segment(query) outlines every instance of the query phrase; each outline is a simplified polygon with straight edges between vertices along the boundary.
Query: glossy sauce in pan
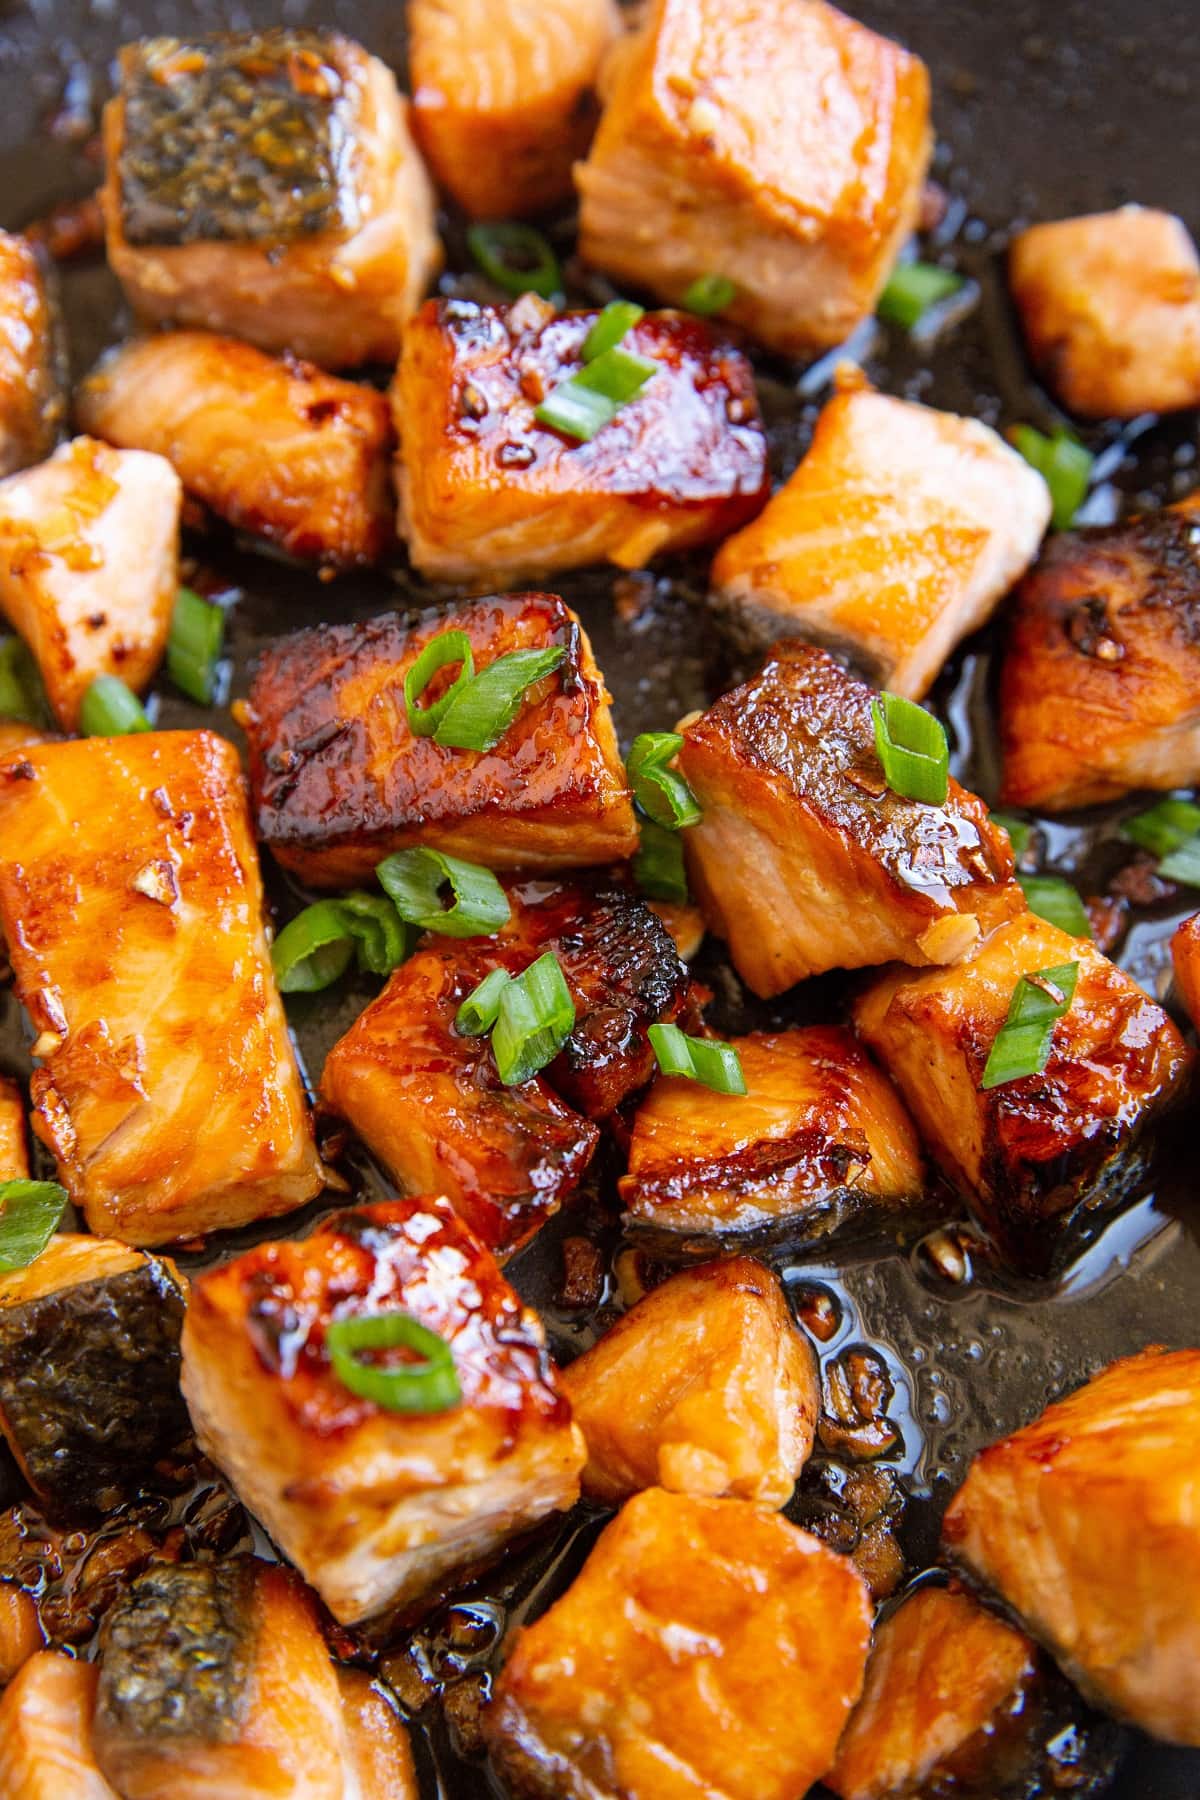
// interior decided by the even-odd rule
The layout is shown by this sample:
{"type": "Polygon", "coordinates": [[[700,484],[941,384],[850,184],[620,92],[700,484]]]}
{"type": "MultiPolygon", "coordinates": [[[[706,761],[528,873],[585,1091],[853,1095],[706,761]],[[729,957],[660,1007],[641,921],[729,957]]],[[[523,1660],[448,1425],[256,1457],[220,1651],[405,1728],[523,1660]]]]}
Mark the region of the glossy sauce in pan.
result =
{"type": "MultiPolygon", "coordinates": [[[[935,1553],[939,1515],[976,1448],[1020,1424],[1108,1360],[1149,1343],[1194,1343],[1200,1314],[1200,1223],[1186,1119],[1159,1144],[1152,1181],[1053,1286],[1032,1287],[996,1269],[979,1243],[949,1231],[922,1247],[813,1249],[810,1261],[769,1251],[822,1354],[828,1399],[821,1443],[788,1513],[870,1558],[879,1582],[918,1575],[935,1553]]],[[[1078,0],[983,9],[969,0],[864,0],[850,9],[918,50],[931,65],[941,143],[934,171],[948,202],[924,252],[946,247],[971,284],[931,341],[868,328],[849,348],[881,388],[1005,425],[1024,418],[1044,428],[1055,415],[1028,375],[1006,295],[1000,253],[1012,222],[1102,208],[1133,198],[1179,211],[1194,231],[1200,126],[1187,75],[1200,67],[1200,13],[1172,0],[1078,0]]],[[[90,143],[115,46],[147,29],[188,31],[274,22],[281,10],[267,1],[92,6],[81,0],[0,6],[0,223],[17,228],[55,202],[85,194],[96,177],[90,143]]],[[[379,1667],[414,1720],[424,1791],[453,1800],[494,1790],[477,1752],[477,1715],[505,1628],[561,1590],[594,1538],[602,1515],[586,1507],[542,1527],[492,1572],[383,1649],[333,1629],[334,1651],[379,1667]]],[[[152,1493],[94,1531],[55,1532],[22,1503],[15,1470],[0,1463],[0,1572],[36,1595],[47,1637],[85,1649],[107,1596],[150,1556],[267,1548],[242,1511],[203,1470],[163,1469],[152,1493]]],[[[726,687],[735,668],[703,609],[705,563],[697,558],[648,576],[601,570],[563,578],[560,591],[581,612],[612,693],[621,738],[667,726],[726,687]]],[[[613,1225],[613,1170],[603,1160],[592,1185],[509,1266],[517,1287],[543,1314],[556,1351],[565,1359],[586,1345],[655,1272],[613,1225]]],[[[231,598],[229,700],[245,696],[254,655],[282,631],[438,597],[405,574],[347,577],[330,584],[216,538],[187,545],[231,598]]],[[[1118,958],[1153,994],[1166,994],[1168,933],[1199,897],[1156,887],[1117,835],[1121,808],[1044,828],[1045,864],[1102,898],[1118,958]]],[[[1087,432],[1100,480],[1083,517],[1103,523],[1125,505],[1161,503],[1200,485],[1194,415],[1087,432]]],[[[1059,1773],[1094,1777],[1060,1791],[1098,1792],[1099,1771],[1123,1760],[1110,1792],[1127,1800],[1193,1800],[1200,1791],[1200,1753],[1172,1752],[1107,1727],[1073,1734],[1068,1720],[1057,1745],[1059,1773]]],[[[952,727],[956,775],[995,799],[993,632],[970,642],[946,669],[931,699],[952,727]]],[[[694,967],[715,993],[708,1017],[723,1032],[831,1016],[842,983],[828,976],[770,1005],[746,996],[711,939],[694,967]]],[[[833,358],[804,373],[762,358],[755,362],[777,478],[794,466],[828,386],[833,358]]],[[[114,285],[99,261],[64,268],[64,296],[77,375],[123,327],[114,285]]],[[[352,982],[288,1006],[310,1077],[372,989],[352,982]]],[[[301,0],[285,10],[289,23],[335,23],[402,67],[399,7],[301,0]]],[[[0,1068],[27,1073],[26,1042],[11,993],[0,989],[0,1068]]],[[[164,684],[157,718],[166,726],[212,723],[241,742],[227,709],[201,714],[164,684]]],[[[466,267],[460,226],[447,220],[448,293],[486,294],[466,267]]],[[[342,1168],[369,1193],[384,1190],[365,1157],[351,1155],[342,1168]]],[[[611,297],[602,280],[573,284],[576,304],[611,297]]],[[[284,917],[297,900],[277,871],[266,872],[284,917]]],[[[237,1234],[239,1248],[273,1229],[237,1234]]]]}

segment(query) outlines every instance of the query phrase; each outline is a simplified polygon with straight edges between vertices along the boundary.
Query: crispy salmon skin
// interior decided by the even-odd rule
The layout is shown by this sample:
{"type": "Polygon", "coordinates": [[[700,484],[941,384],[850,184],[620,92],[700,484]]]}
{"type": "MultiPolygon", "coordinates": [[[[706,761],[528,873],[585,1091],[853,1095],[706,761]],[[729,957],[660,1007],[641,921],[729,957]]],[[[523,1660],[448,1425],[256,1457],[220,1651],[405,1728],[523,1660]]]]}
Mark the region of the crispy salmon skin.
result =
{"type": "Polygon", "coordinates": [[[577,616],[554,594],[523,594],[483,600],[413,620],[389,613],[363,624],[319,626],[275,641],[256,666],[246,717],[256,829],[278,860],[312,886],[345,887],[370,878],[376,864],[392,851],[421,843],[496,868],[562,869],[623,859],[637,847],[637,829],[612,724],[610,699],[577,616]],[[561,667],[527,693],[519,714],[492,750],[446,748],[409,727],[404,697],[404,679],[428,644],[447,630],[461,631],[470,639],[477,671],[517,649],[562,649],[561,667]]]}
{"type": "Polygon", "coordinates": [[[582,348],[598,316],[595,312],[559,313],[532,294],[508,308],[482,306],[463,300],[428,301],[408,328],[392,396],[398,439],[399,525],[416,569],[439,580],[483,583],[542,579],[551,573],[605,560],[626,568],[640,568],[658,555],[712,542],[756,514],[768,495],[766,448],[750,365],[744,356],[703,321],[671,313],[647,314],[625,334],[621,347],[656,363],[650,379],[590,441],[582,442],[536,420],[534,409],[582,368],[582,348]]]}

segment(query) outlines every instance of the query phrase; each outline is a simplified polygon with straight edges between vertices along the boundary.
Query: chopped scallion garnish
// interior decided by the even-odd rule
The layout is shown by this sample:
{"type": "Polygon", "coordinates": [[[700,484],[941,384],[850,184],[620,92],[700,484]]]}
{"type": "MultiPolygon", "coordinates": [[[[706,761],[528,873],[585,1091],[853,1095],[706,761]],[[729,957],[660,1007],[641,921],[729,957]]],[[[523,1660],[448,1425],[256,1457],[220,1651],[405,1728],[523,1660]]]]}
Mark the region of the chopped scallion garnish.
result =
{"type": "Polygon", "coordinates": [[[541,423],[577,439],[589,441],[614,417],[621,407],[637,395],[659,368],[657,361],[617,347],[607,349],[586,364],[578,373],[559,384],[535,410],[534,417],[541,423]]]}
{"type": "Polygon", "coordinates": [[[166,654],[167,672],[173,684],[197,704],[208,705],[214,700],[217,668],[223,647],[225,620],[222,609],[185,586],[177,590],[166,654]]]}
{"type": "Polygon", "coordinates": [[[1051,1055],[1053,1026],[1069,1009],[1077,984],[1079,963],[1072,963],[1048,968],[1021,977],[1013,992],[1005,1021],[992,1044],[980,1086],[986,1090],[1043,1071],[1051,1055]]]}
{"type": "Polygon", "coordinates": [[[723,275],[708,273],[695,278],[686,290],[683,301],[684,308],[698,316],[707,317],[726,310],[735,299],[737,290],[734,283],[723,275]]]}
{"type": "Polygon", "coordinates": [[[644,315],[644,308],[632,302],[618,300],[610,303],[604,308],[590,330],[582,348],[582,356],[585,363],[590,363],[609,350],[619,345],[627,333],[644,315]]]}
{"type": "Polygon", "coordinates": [[[466,632],[452,630],[438,634],[426,644],[405,676],[403,691],[408,725],[414,735],[434,735],[453,701],[474,676],[474,663],[471,642],[466,632]],[[425,707],[418,704],[420,698],[439,671],[451,665],[459,665],[459,674],[436,700],[425,707]]]}
{"type": "Polygon", "coordinates": [[[1148,810],[1128,820],[1122,825],[1122,836],[1159,858],[1159,875],[1186,885],[1200,886],[1200,806],[1178,798],[1166,798],[1148,810]]]}
{"type": "Polygon", "coordinates": [[[1013,444],[1027,462],[1043,476],[1049,488],[1052,500],[1052,523],[1055,529],[1064,530],[1071,525],[1087,494],[1094,457],[1069,431],[1061,427],[1048,437],[1025,423],[1014,427],[1011,434],[1013,444]]]}
{"type": "Polygon", "coordinates": [[[1087,912],[1078,891],[1066,881],[1054,876],[1036,875],[1018,875],[1017,879],[1032,912],[1074,936],[1091,938],[1092,934],[1087,912]]]}
{"type": "Polygon", "coordinates": [[[361,972],[385,977],[408,958],[416,934],[400,917],[392,900],[388,896],[353,890],[338,899],[349,934],[355,945],[357,966],[361,972]]]}
{"type": "Polygon", "coordinates": [[[42,1252],[57,1228],[68,1201],[66,1189],[54,1182],[22,1179],[0,1182],[0,1273],[7,1273],[29,1266],[42,1252]]]}
{"type": "Polygon", "coordinates": [[[377,865],[376,875],[403,920],[422,929],[454,937],[492,935],[508,922],[511,910],[508,899],[494,874],[484,867],[424,846],[395,853],[377,865]],[[451,904],[443,904],[446,890],[451,904]]]}
{"type": "Polygon", "coordinates": [[[116,736],[151,731],[151,723],[135,693],[120,678],[110,675],[101,675],[94,680],[84,695],[80,710],[80,730],[86,736],[116,736]]]}
{"type": "Polygon", "coordinates": [[[683,738],[679,733],[654,732],[640,734],[633,742],[626,763],[627,773],[638,805],[648,818],[665,830],[674,831],[696,824],[702,816],[700,808],[684,777],[667,766],[682,746],[683,738]]]}
{"type": "Polygon", "coordinates": [[[1029,847],[1033,833],[1033,827],[1027,822],[1019,820],[1008,814],[993,811],[990,816],[991,822],[1005,831],[1011,843],[1014,859],[1019,863],[1029,847]]]}
{"type": "Polygon", "coordinates": [[[325,1329],[324,1342],[334,1374],[348,1390],[390,1412],[426,1414],[447,1412],[461,1401],[461,1389],[449,1344],[406,1312],[397,1311],[334,1319],[325,1329]],[[397,1350],[409,1351],[412,1360],[388,1365],[361,1361],[360,1352],[397,1350]]]}
{"type": "Polygon", "coordinates": [[[574,1001],[555,954],[547,951],[501,990],[491,1042],[499,1078],[507,1086],[516,1086],[531,1079],[559,1053],[574,1027],[576,1014],[574,1001]]]}
{"type": "Polygon", "coordinates": [[[456,1029],[465,1036],[480,1036],[491,1030],[496,1023],[502,995],[512,978],[504,969],[495,969],[482,979],[458,1007],[455,1020],[456,1029]]]}
{"type": "Polygon", "coordinates": [[[318,992],[342,977],[355,955],[360,971],[385,976],[408,957],[412,936],[389,898],[364,892],[352,892],[341,897],[322,900],[307,907],[279,932],[271,947],[272,964],[279,989],[284,993],[318,992]]]}
{"type": "Polygon", "coordinates": [[[508,294],[517,296],[532,291],[550,302],[562,294],[563,286],[558,260],[546,238],[531,226],[517,221],[498,221],[473,225],[467,231],[467,246],[481,271],[508,294]]]}
{"type": "Polygon", "coordinates": [[[893,271],[879,298],[876,309],[877,316],[889,324],[909,331],[917,325],[929,308],[960,290],[964,284],[962,277],[953,271],[934,264],[915,261],[898,265],[893,271]]]}
{"type": "Polygon", "coordinates": [[[633,874],[639,888],[645,895],[658,900],[686,904],[689,896],[681,839],[677,831],[660,826],[650,818],[639,820],[640,843],[633,859],[633,874]]]}
{"type": "Polygon", "coordinates": [[[937,806],[944,805],[948,794],[948,744],[945,729],[934,716],[906,698],[885,692],[871,702],[876,750],[889,788],[902,797],[937,806]]]}
{"type": "Polygon", "coordinates": [[[434,741],[443,746],[486,752],[494,748],[513,724],[531,687],[555,671],[566,658],[564,647],[510,651],[496,659],[455,692],[434,734],[434,741]]]}
{"type": "Polygon", "coordinates": [[[35,658],[23,640],[18,637],[11,637],[0,642],[0,718],[19,721],[36,726],[45,724],[49,716],[44,690],[35,658]]]}
{"type": "Polygon", "coordinates": [[[721,1041],[689,1036],[674,1024],[654,1024],[649,1027],[648,1036],[662,1074],[691,1079],[719,1093],[732,1096],[743,1096],[747,1091],[739,1054],[733,1046],[721,1041]]]}

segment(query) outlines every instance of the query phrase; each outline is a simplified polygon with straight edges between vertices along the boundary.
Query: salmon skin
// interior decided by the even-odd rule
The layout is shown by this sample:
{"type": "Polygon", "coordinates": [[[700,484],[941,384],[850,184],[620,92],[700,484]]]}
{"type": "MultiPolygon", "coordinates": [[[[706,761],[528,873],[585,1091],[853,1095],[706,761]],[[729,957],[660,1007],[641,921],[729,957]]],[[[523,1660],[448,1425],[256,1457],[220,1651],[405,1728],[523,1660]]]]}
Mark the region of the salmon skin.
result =
{"type": "Polygon", "coordinates": [[[63,429],[67,415],[65,348],[49,266],[35,245],[25,237],[0,231],[0,479],[42,460],[51,453],[63,429]]]}

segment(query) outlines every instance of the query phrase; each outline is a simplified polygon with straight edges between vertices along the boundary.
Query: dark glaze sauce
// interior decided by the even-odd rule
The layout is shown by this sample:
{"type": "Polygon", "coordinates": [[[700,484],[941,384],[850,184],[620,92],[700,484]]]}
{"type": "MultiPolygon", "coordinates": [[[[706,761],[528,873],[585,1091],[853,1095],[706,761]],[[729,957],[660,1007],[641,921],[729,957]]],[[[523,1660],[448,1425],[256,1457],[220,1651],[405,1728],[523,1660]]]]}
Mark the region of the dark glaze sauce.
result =
{"type": "MultiPolygon", "coordinates": [[[[1054,1284],[1033,1284],[1000,1267],[973,1229],[951,1225],[925,1248],[821,1249],[822,1263],[771,1253],[828,1369],[858,1346],[881,1359],[891,1390],[884,1412],[897,1437],[869,1463],[817,1451],[787,1511],[850,1549],[881,1535],[902,1551],[901,1580],[935,1560],[939,1516],[976,1448],[1022,1423],[1108,1361],[1150,1342],[1193,1342],[1200,1276],[1190,1152],[1165,1142],[1129,1204],[1054,1284]]],[[[1200,117],[1188,93],[1198,47],[1195,19],[1171,0],[1093,0],[1060,6],[1033,0],[993,15],[942,0],[863,0],[852,9],[878,28],[910,41],[932,64],[947,205],[921,253],[948,256],[971,283],[936,341],[867,329],[853,348],[881,388],[1005,425],[1025,418],[1046,429],[1055,412],[1030,377],[1005,296],[1001,254],[1010,218],[1058,217],[1135,198],[1193,211],[1200,117]]],[[[584,1506],[519,1543],[492,1572],[435,1608],[423,1626],[382,1650],[334,1633],[335,1653],[378,1665],[415,1721],[423,1793],[468,1800],[496,1789],[478,1763],[477,1716],[506,1630],[545,1607],[566,1585],[596,1538],[603,1516],[584,1506]]],[[[36,1593],[48,1634],[85,1650],[104,1607],[120,1589],[120,1569],[156,1553],[204,1559],[248,1547],[246,1517],[207,1476],[192,1490],[185,1469],[156,1473],[150,1494],[93,1533],[54,1531],[25,1500],[13,1470],[0,1466],[0,1498],[20,1507],[0,1516],[0,1566],[36,1593]]],[[[0,167],[9,176],[4,223],[15,227],[94,186],[95,166],[77,152],[79,108],[102,97],[103,69],[121,41],[167,22],[146,4],[112,11],[56,0],[52,20],[18,7],[0,19],[0,63],[14,92],[0,130],[0,167]],[[54,138],[29,145],[43,114],[52,113],[54,138]]],[[[555,584],[584,618],[616,707],[622,743],[710,701],[740,675],[703,609],[706,563],[701,557],[633,578],[589,570],[555,584]]],[[[656,1266],[619,1236],[608,1167],[506,1272],[546,1321],[556,1356],[576,1355],[624,1306],[656,1266]]],[[[1108,909],[1115,955],[1154,994],[1166,992],[1168,933],[1197,897],[1160,880],[1117,834],[1120,818],[1146,804],[1140,796],[1104,812],[1044,822],[1037,836],[1041,857],[1108,909]]],[[[334,586],[205,539],[202,576],[241,593],[230,615],[231,694],[245,696],[251,659],[296,626],[362,619],[432,596],[409,576],[351,578],[334,586]]],[[[1198,484],[1194,419],[1186,416],[1082,433],[1100,458],[1088,522],[1177,498],[1198,484]]],[[[951,727],[956,775],[991,802],[997,797],[994,630],[972,641],[948,665],[932,699],[951,727]]],[[[724,1034],[838,1016],[842,984],[824,977],[765,1007],[749,999],[710,940],[694,968],[716,995],[707,1016],[724,1034]]],[[[805,373],[762,358],[754,361],[775,479],[795,466],[829,385],[831,358],[805,373]]],[[[119,332],[116,286],[96,264],[64,271],[76,374],[119,332]]],[[[1112,1800],[1195,1800],[1198,1759],[1133,1737],[1112,1800]]],[[[327,1050],[372,996],[368,985],[352,983],[289,1007],[304,1062],[315,1083],[327,1050]]],[[[334,22],[399,67],[404,59],[398,8],[374,0],[299,0],[298,23],[334,22]]],[[[448,221],[447,297],[496,298],[470,269],[459,222],[448,221]]],[[[1095,1754],[1070,1726],[1060,1739],[1058,1777],[1017,1791],[1045,1796],[1089,1789],[1062,1781],[1095,1754]]],[[[239,738],[227,711],[200,714],[164,683],[156,698],[158,722],[171,727],[209,723],[239,738]]],[[[0,989],[0,1055],[15,1074],[28,1072],[27,1040],[12,995],[0,989]]],[[[229,24],[222,5],[181,0],[169,23],[182,33],[229,24]]],[[[367,1159],[352,1147],[340,1166],[365,1197],[387,1191],[367,1159]]],[[[612,287],[571,265],[571,304],[602,306],[612,287]]],[[[192,1270],[270,1234],[267,1227],[181,1260],[192,1270]]],[[[273,897],[285,918],[300,904],[296,890],[268,867],[273,897]]],[[[277,5],[249,0],[238,23],[277,21],[277,5]]],[[[558,250],[571,256],[572,223],[550,226],[558,250]]],[[[302,1232],[320,1215],[312,1207],[295,1219],[302,1232]]]]}

